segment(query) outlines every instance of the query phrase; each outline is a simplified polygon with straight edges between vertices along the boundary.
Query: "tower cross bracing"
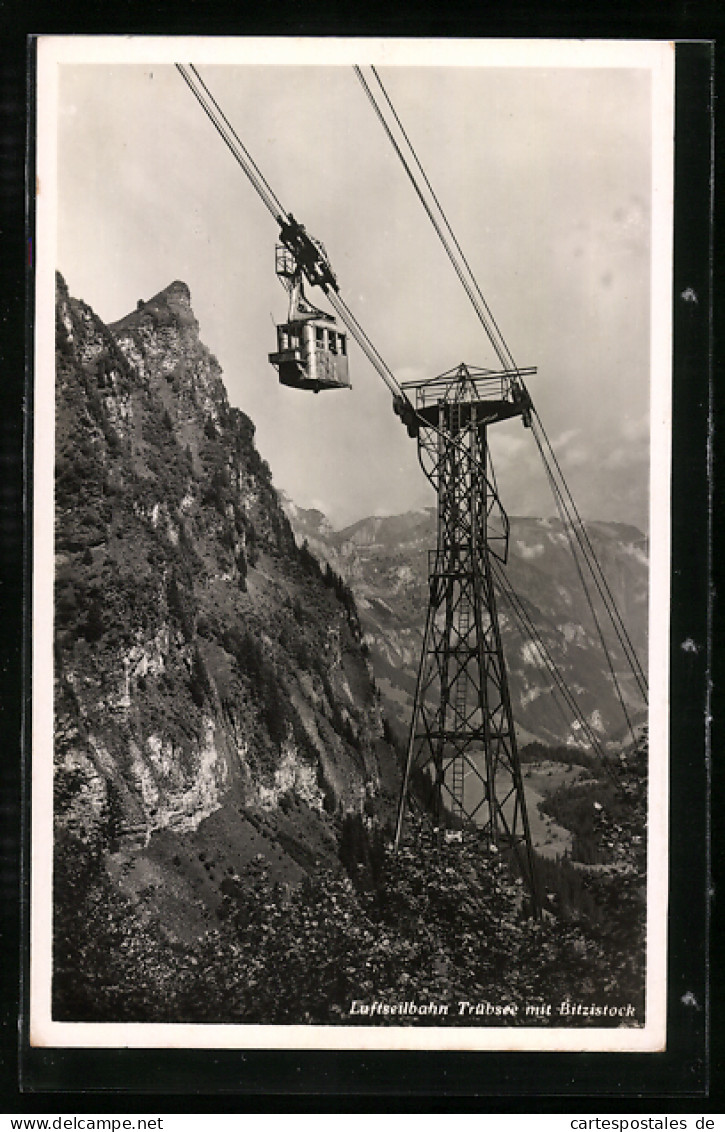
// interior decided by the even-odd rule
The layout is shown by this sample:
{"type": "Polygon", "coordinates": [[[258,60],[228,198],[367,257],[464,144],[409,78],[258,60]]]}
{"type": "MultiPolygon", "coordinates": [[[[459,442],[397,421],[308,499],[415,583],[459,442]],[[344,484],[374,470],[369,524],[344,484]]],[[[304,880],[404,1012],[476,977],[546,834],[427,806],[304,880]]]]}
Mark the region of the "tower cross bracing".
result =
{"type": "Polygon", "coordinates": [[[491,424],[519,415],[527,425],[530,404],[520,377],[533,371],[488,371],[463,365],[430,381],[407,383],[404,389],[415,392],[420,463],[437,494],[437,546],[429,555],[429,599],[396,832],[396,845],[402,834],[405,809],[411,794],[425,803],[438,829],[476,827],[494,851],[512,853],[537,908],[532,848],[492,574],[492,557],[506,563],[510,525],[498,496],[488,444],[488,429],[491,424]]]}

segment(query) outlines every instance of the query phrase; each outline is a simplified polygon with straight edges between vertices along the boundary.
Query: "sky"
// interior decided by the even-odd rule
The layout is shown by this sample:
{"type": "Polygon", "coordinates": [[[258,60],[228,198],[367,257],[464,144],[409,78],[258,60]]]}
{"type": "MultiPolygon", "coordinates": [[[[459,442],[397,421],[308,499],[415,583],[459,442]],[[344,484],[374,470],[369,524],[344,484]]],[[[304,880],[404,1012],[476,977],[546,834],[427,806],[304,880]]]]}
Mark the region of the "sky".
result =
{"type": "MultiPolygon", "coordinates": [[[[527,385],[583,517],[647,525],[649,460],[651,222],[652,215],[651,72],[645,68],[381,65],[377,68],[518,365],[538,367],[527,385]]],[[[230,400],[255,421],[257,447],[272,469],[274,483],[302,507],[318,507],[338,528],[370,514],[393,514],[434,504],[433,491],[418,466],[414,444],[392,412],[389,391],[353,342],[349,348],[352,391],[306,392],[281,387],[266,355],[276,347],[274,323],[286,320],[287,297],[274,273],[275,223],[171,64],[108,62],[61,64],[58,84],[57,264],[72,293],[112,323],[178,278],[188,284],[202,340],[219,359],[230,400]]],[[[215,65],[205,62],[198,69],[280,200],[326,247],[344,298],[400,382],[435,375],[460,364],[499,368],[491,346],[350,65],[215,65]]],[[[490,441],[502,503],[511,515],[552,515],[554,507],[532,436],[517,420],[492,427],[490,441]]],[[[326,306],[320,292],[307,292],[316,306],[326,306]]]]}

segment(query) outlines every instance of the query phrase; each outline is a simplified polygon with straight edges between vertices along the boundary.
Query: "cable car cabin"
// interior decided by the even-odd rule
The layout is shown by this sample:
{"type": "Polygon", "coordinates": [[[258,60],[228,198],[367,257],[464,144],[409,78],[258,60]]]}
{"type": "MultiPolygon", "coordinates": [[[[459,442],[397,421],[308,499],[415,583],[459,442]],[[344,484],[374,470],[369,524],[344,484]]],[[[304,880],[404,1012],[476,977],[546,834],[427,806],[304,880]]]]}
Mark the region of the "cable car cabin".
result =
{"type": "Polygon", "coordinates": [[[277,325],[277,352],[269,354],[269,360],[278,370],[280,383],[287,386],[318,392],[323,389],[350,388],[346,335],[338,330],[333,316],[313,306],[305,297],[302,270],[296,256],[285,245],[276,245],[275,272],[289,293],[289,305],[287,323],[277,325]]]}
{"type": "Polygon", "coordinates": [[[350,388],[346,335],[324,320],[324,316],[319,319],[296,320],[277,326],[278,351],[269,355],[269,360],[278,370],[280,383],[287,386],[318,392],[323,389],[350,388]]]}

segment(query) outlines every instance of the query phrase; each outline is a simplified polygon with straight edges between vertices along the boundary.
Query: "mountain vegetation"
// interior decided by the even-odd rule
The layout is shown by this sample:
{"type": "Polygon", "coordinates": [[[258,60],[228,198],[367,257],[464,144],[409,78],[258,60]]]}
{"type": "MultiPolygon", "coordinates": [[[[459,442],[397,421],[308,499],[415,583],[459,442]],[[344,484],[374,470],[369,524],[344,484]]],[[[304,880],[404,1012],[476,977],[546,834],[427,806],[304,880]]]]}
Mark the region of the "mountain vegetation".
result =
{"type": "MultiPolygon", "coordinates": [[[[341,820],[338,837],[340,868],[312,872],[293,890],[274,882],[261,858],[243,877],[235,873],[221,880],[222,898],[214,925],[200,939],[185,943],[152,933],[137,905],[121,898],[106,879],[84,900],[88,924],[79,948],[83,971],[97,971],[97,978],[74,983],[70,1002],[78,1019],[93,1020],[349,1024],[370,1023],[360,1004],[445,1004],[449,1011],[434,1018],[441,1025],[631,1025],[643,1019],[643,954],[644,854],[640,838],[630,836],[615,819],[603,818],[600,836],[617,847],[608,864],[594,873],[539,862],[546,910],[540,922],[530,918],[520,880],[471,833],[456,843],[441,842],[425,824],[416,822],[397,856],[377,823],[354,813],[341,820]],[[491,1012],[472,1016],[460,1004],[487,1004],[491,1012]],[[575,1006],[606,1007],[607,1013],[575,1013],[575,1006]]],[[[640,797],[642,746],[621,762],[614,778],[622,821],[627,798],[640,797]]],[[[383,1024],[431,1024],[428,1014],[382,1015],[375,1020],[383,1024]]],[[[636,805],[628,814],[634,828],[636,805]]]]}

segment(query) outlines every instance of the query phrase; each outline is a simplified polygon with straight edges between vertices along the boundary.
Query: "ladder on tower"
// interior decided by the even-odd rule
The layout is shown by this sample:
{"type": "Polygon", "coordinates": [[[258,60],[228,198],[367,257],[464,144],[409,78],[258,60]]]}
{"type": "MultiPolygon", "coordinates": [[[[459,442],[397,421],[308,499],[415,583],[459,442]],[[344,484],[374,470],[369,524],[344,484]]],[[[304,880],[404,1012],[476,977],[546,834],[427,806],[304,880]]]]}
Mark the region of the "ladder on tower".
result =
{"type": "MultiPolygon", "coordinates": [[[[455,681],[453,703],[455,727],[458,732],[465,731],[467,726],[467,687],[468,683],[467,668],[468,639],[471,621],[471,611],[469,602],[462,598],[458,614],[456,662],[458,669],[455,681]]],[[[456,752],[451,765],[450,786],[452,797],[452,811],[455,817],[462,818],[465,811],[464,801],[465,779],[465,761],[462,753],[456,752]]]]}

